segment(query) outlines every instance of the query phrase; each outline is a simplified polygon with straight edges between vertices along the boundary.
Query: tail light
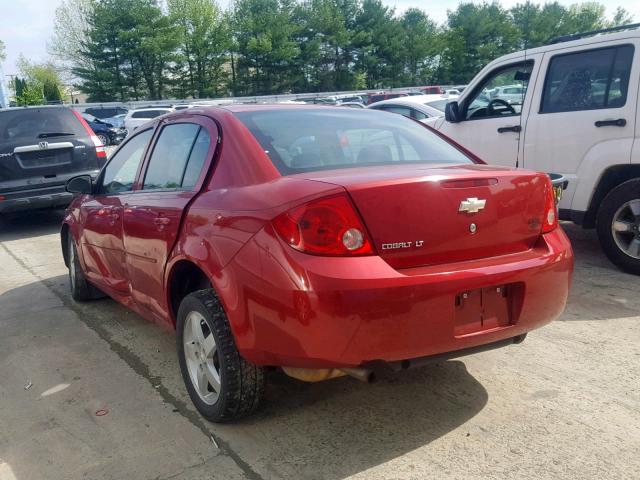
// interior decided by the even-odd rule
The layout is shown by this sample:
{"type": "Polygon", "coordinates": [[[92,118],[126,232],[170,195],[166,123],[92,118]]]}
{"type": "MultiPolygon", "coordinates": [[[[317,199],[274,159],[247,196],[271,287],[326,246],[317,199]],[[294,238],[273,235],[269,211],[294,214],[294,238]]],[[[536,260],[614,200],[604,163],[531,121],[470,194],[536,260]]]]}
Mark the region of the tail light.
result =
{"type": "Polygon", "coordinates": [[[349,197],[345,193],[333,196],[321,198],[296,207],[276,217],[272,223],[279,236],[292,247],[302,252],[319,255],[342,256],[373,255],[373,248],[365,228],[349,197]]]}
{"type": "Polygon", "coordinates": [[[83,126],[89,135],[95,147],[96,151],[96,156],[99,158],[106,159],[107,156],[106,151],[104,146],[100,140],[95,134],[84,118],[76,111],[72,110],[73,113],[83,126]]]}
{"type": "Polygon", "coordinates": [[[544,213],[542,224],[542,233],[548,233],[554,230],[558,225],[558,215],[555,196],[552,184],[550,179],[547,179],[544,213]]]}

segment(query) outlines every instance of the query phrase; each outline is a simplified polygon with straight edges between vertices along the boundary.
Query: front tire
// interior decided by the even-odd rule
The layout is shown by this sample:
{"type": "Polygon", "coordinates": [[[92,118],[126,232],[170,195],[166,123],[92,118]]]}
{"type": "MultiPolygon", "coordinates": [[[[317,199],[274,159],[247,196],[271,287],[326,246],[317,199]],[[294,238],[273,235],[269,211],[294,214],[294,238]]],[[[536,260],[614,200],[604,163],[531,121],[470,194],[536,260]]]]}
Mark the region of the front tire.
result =
{"type": "Polygon", "coordinates": [[[640,275],[640,179],[634,179],[623,183],[612,190],[603,200],[598,212],[596,226],[600,242],[605,253],[610,260],[625,272],[633,274],[640,275]]]}
{"type": "Polygon", "coordinates": [[[104,294],[88,282],[84,273],[82,270],[78,256],[76,246],[71,234],[67,235],[67,248],[69,268],[69,280],[71,297],[76,301],[84,301],[104,297],[104,294]]]}
{"type": "Polygon", "coordinates": [[[176,341],[181,372],[190,398],[201,415],[212,422],[225,422],[232,421],[251,414],[258,406],[264,394],[264,369],[249,363],[241,357],[237,349],[227,317],[218,298],[212,290],[201,290],[185,296],[178,309],[176,341]]]}
{"type": "Polygon", "coordinates": [[[109,136],[106,135],[102,133],[98,133],[97,136],[104,146],[108,146],[110,145],[110,141],[109,136]]]}

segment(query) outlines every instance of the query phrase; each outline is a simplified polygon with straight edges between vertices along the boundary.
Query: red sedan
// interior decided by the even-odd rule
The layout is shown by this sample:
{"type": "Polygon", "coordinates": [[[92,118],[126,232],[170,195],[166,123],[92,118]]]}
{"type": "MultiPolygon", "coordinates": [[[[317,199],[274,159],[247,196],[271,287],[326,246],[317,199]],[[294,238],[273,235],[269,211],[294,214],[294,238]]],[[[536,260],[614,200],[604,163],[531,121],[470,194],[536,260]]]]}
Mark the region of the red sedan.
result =
{"type": "Polygon", "coordinates": [[[176,329],[180,365],[188,392],[200,413],[214,422],[233,419],[254,411],[263,393],[265,367],[281,367],[289,375],[309,382],[347,374],[369,381],[377,369],[404,369],[435,358],[447,358],[523,341],[526,333],[555,319],[564,310],[574,262],[570,243],[558,224],[550,180],[541,173],[488,166],[461,148],[413,120],[376,111],[312,106],[234,106],[226,108],[189,109],[171,114],[141,127],[117,149],[95,182],[85,175],[68,181],[67,190],[77,194],[63,221],[61,240],[74,300],[85,300],[106,294],[150,320],[176,329]]]}

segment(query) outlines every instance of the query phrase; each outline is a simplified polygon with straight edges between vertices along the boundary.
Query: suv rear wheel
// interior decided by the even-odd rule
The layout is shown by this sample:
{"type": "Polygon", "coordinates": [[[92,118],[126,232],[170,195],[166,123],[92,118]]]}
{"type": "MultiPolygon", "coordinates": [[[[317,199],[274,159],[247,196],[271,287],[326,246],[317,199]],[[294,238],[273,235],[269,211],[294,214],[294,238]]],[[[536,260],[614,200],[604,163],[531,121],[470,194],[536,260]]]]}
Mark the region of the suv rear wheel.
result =
{"type": "Polygon", "coordinates": [[[597,217],[597,231],[603,250],[610,260],[623,270],[629,273],[640,275],[640,179],[634,179],[623,183],[610,191],[603,201],[599,209],[597,217]]]}
{"type": "Polygon", "coordinates": [[[258,407],[264,391],[264,369],[249,363],[242,358],[237,350],[228,320],[219,300],[212,290],[201,290],[186,296],[180,304],[177,321],[177,347],[181,372],[190,397],[199,412],[207,419],[214,422],[225,422],[234,420],[250,414],[258,407]]]}

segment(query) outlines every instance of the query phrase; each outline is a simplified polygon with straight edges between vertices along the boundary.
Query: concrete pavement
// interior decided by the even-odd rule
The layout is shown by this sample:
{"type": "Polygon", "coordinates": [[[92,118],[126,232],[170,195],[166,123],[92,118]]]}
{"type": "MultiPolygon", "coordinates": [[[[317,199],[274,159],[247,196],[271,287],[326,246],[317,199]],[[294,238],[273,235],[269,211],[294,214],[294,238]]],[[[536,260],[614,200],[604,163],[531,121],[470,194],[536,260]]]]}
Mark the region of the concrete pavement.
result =
{"type": "Polygon", "coordinates": [[[593,232],[585,232],[571,225],[566,227],[576,250],[576,274],[570,304],[562,319],[530,335],[523,344],[405,372],[368,386],[346,377],[318,384],[303,384],[278,373],[270,374],[265,405],[258,414],[235,425],[215,425],[202,420],[193,408],[183,386],[176,359],[174,334],[147,322],[108,299],[81,304],[71,301],[57,233],[61,215],[54,212],[40,212],[13,219],[0,228],[0,479],[164,479],[168,478],[265,479],[440,479],[445,478],[640,479],[640,278],[618,272],[601,254],[593,232]]]}

